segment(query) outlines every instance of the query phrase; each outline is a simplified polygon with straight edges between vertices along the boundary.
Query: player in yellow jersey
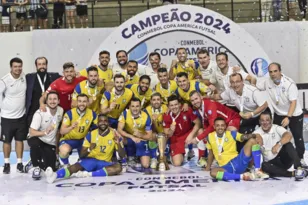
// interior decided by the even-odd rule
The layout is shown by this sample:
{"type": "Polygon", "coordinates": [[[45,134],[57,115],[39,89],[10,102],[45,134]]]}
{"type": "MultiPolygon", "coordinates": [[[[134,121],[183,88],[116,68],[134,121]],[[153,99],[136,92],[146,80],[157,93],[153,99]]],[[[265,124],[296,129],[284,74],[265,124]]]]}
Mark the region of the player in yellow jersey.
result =
{"type": "Polygon", "coordinates": [[[59,154],[60,158],[64,165],[68,165],[69,163],[68,158],[70,154],[73,149],[77,149],[79,153],[82,146],[83,140],[89,131],[96,128],[97,121],[97,117],[96,113],[87,107],[88,101],[88,96],[85,94],[79,94],[77,97],[77,108],[74,108],[65,113],[60,131],[60,134],[64,136],[60,138],[59,147],[59,154]]]}
{"type": "MultiPolygon", "coordinates": [[[[162,98],[160,93],[156,92],[152,94],[151,99],[151,105],[147,106],[145,110],[146,113],[151,117],[152,123],[152,128],[153,134],[154,136],[161,135],[164,133],[163,124],[163,114],[167,112],[169,110],[168,109],[167,105],[163,104],[162,103],[162,98]]],[[[157,145],[156,141],[149,141],[149,147],[151,155],[151,168],[155,169],[157,165],[157,145]]]]}
{"type": "Polygon", "coordinates": [[[107,91],[104,92],[101,102],[101,113],[108,115],[109,123],[109,124],[112,128],[117,129],[118,123],[118,119],[124,110],[128,105],[133,95],[133,92],[127,88],[124,87],[125,81],[125,80],[124,76],[120,74],[116,74],[114,77],[114,85],[115,85],[111,92],[107,91]]]}
{"type": "Polygon", "coordinates": [[[139,76],[137,73],[138,69],[138,62],[134,60],[129,60],[127,64],[126,71],[125,71],[121,74],[126,78],[125,82],[125,86],[126,85],[138,84],[139,82],[140,77],[139,76]]]}
{"type": "Polygon", "coordinates": [[[159,68],[157,72],[158,80],[159,78],[159,83],[154,86],[153,91],[161,94],[163,101],[163,102],[166,106],[168,103],[167,98],[168,100],[168,97],[175,93],[175,92],[178,87],[176,81],[172,80],[169,80],[169,77],[168,72],[166,68],[159,68]]]}
{"type": "Polygon", "coordinates": [[[211,170],[210,175],[214,178],[225,181],[232,180],[253,180],[257,178],[268,178],[269,176],[260,170],[261,164],[261,155],[260,146],[257,142],[255,134],[241,134],[235,131],[226,131],[227,126],[224,118],[219,117],[215,119],[214,126],[215,132],[210,133],[207,138],[207,142],[206,146],[209,151],[208,159],[208,163],[206,167],[206,171],[210,171],[211,166],[214,159],[218,161],[219,168],[215,168],[211,170]],[[242,149],[239,153],[237,152],[236,141],[241,141],[239,142],[247,141],[242,149]],[[254,163],[255,169],[251,172],[245,172],[252,158],[254,163]]]}
{"type": "Polygon", "coordinates": [[[98,74],[98,70],[97,68],[92,66],[87,70],[88,76],[88,80],[83,81],[78,84],[75,88],[72,99],[72,103],[71,107],[73,108],[77,106],[77,96],[82,93],[86,94],[87,95],[89,99],[88,108],[93,109],[91,110],[95,111],[98,115],[100,111],[100,103],[102,95],[102,92],[104,87],[98,85],[98,78],[99,80],[98,74]]]}
{"type": "Polygon", "coordinates": [[[46,171],[46,178],[48,183],[53,183],[56,179],[67,178],[76,173],[76,177],[99,177],[112,176],[121,173],[122,169],[120,164],[111,162],[111,160],[115,149],[118,152],[120,157],[125,157],[125,153],[124,149],[121,145],[119,137],[114,130],[109,129],[108,118],[106,115],[99,114],[98,119],[98,129],[95,130],[87,134],[83,143],[80,155],[81,160],[73,165],[67,168],[63,168],[55,172],[49,167],[46,171]]]}
{"type": "Polygon", "coordinates": [[[138,98],[141,102],[141,106],[142,108],[146,108],[147,105],[149,105],[152,93],[152,91],[153,90],[149,89],[151,81],[150,77],[147,75],[142,75],[139,80],[139,84],[127,85],[126,87],[132,91],[134,95],[134,97],[138,98]]]}
{"type": "Polygon", "coordinates": [[[141,101],[137,98],[132,98],[130,104],[129,109],[124,111],[119,118],[118,129],[119,134],[125,138],[126,149],[129,162],[131,166],[135,156],[140,157],[141,164],[143,168],[149,168],[150,164],[150,154],[148,144],[148,140],[155,140],[152,134],[152,126],[151,119],[146,112],[141,111],[141,101]]]}
{"type": "MultiPolygon", "coordinates": [[[[99,53],[99,57],[100,65],[96,66],[98,70],[99,78],[102,79],[105,85],[105,89],[108,90],[110,90],[111,89],[113,85],[112,81],[113,75],[113,70],[108,67],[110,60],[110,54],[109,52],[104,50],[99,53]]],[[[82,76],[88,77],[87,69],[89,69],[90,68],[86,68],[82,70],[78,73],[82,76]]]]}
{"type": "Polygon", "coordinates": [[[177,60],[173,60],[170,68],[169,75],[171,80],[173,80],[176,76],[178,73],[183,72],[187,73],[188,75],[189,80],[201,79],[201,73],[195,68],[195,64],[194,60],[188,60],[187,57],[187,53],[185,48],[178,48],[177,51],[177,60]]]}

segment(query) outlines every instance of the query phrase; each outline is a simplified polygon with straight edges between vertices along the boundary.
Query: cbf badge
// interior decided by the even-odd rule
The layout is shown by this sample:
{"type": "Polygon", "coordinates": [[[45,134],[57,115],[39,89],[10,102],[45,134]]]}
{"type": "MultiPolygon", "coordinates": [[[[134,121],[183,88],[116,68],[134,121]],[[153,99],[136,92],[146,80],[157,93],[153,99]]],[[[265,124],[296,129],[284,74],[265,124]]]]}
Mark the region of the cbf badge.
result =
{"type": "Polygon", "coordinates": [[[108,144],[111,145],[112,145],[112,140],[108,140],[108,144]]]}
{"type": "Polygon", "coordinates": [[[89,120],[88,119],[84,122],[87,124],[89,124],[89,120]]]}
{"type": "Polygon", "coordinates": [[[124,99],[123,98],[122,103],[126,103],[126,99],[124,99]]]}
{"type": "Polygon", "coordinates": [[[187,118],[185,114],[183,117],[184,122],[185,121],[187,121],[187,118]]]}
{"type": "Polygon", "coordinates": [[[228,138],[225,138],[225,142],[228,142],[228,138]]]}

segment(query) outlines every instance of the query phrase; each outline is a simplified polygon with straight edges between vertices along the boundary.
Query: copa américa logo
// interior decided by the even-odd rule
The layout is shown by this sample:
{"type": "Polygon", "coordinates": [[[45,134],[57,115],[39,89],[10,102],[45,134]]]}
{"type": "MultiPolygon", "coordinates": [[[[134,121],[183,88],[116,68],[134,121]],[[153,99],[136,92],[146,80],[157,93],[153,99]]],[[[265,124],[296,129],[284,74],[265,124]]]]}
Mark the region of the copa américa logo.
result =
{"type": "Polygon", "coordinates": [[[251,65],[251,69],[252,73],[258,77],[262,77],[266,75],[268,72],[268,65],[269,65],[267,61],[263,58],[256,58],[256,59],[252,61],[251,65]]]}
{"type": "Polygon", "coordinates": [[[142,43],[135,47],[129,54],[129,60],[134,60],[138,62],[138,64],[147,65],[148,63],[148,55],[149,55],[148,51],[148,47],[146,43],[144,42],[142,42],[142,43]]]}

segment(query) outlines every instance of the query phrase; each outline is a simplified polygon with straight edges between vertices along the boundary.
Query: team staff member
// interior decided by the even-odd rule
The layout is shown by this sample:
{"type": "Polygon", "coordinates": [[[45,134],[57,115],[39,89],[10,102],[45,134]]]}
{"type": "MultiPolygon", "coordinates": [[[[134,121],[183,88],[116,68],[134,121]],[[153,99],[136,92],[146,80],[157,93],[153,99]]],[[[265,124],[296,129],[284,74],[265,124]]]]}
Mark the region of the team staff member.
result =
{"type": "Polygon", "coordinates": [[[269,98],[269,102],[272,106],[274,111],[274,124],[280,125],[283,127],[289,127],[294,138],[295,143],[297,152],[301,160],[302,167],[307,167],[307,164],[305,163],[304,156],[305,149],[303,137],[303,119],[304,117],[302,109],[298,100],[298,90],[296,85],[294,81],[288,77],[284,75],[281,71],[281,65],[278,63],[271,63],[268,68],[270,77],[263,81],[258,82],[257,87],[261,90],[266,90],[269,98]]]}
{"type": "Polygon", "coordinates": [[[39,57],[35,60],[35,64],[37,72],[33,73],[30,73],[26,75],[27,86],[26,97],[26,111],[28,127],[31,124],[34,113],[38,110],[40,106],[39,101],[42,95],[48,88],[52,82],[61,77],[62,77],[59,73],[47,72],[48,70],[48,61],[46,57],[39,57]]]}
{"type": "Polygon", "coordinates": [[[0,94],[1,116],[1,136],[0,140],[3,142],[4,164],[3,174],[10,174],[10,162],[9,162],[11,150],[11,143],[14,137],[15,141],[15,147],[17,158],[17,172],[23,172],[23,166],[22,162],[23,152],[23,140],[25,140],[28,133],[28,131],[25,113],[26,111],[25,105],[26,99],[26,80],[25,76],[23,72],[23,61],[19,58],[14,58],[10,60],[11,72],[0,79],[0,94]]]}

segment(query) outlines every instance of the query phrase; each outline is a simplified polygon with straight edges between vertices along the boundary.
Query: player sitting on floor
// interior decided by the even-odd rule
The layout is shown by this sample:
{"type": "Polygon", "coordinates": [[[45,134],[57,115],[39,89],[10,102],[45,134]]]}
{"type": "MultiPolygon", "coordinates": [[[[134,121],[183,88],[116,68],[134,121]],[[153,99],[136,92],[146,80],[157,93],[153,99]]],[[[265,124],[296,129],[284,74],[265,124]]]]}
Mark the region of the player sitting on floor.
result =
{"type": "Polygon", "coordinates": [[[235,131],[226,131],[226,123],[224,118],[219,117],[215,119],[214,124],[215,132],[210,133],[207,138],[208,139],[207,146],[208,151],[209,149],[208,159],[208,163],[205,171],[209,171],[214,159],[218,161],[219,167],[211,170],[210,175],[214,178],[225,181],[232,180],[244,180],[248,181],[253,180],[257,178],[268,178],[269,176],[260,170],[261,162],[261,156],[260,145],[257,143],[255,134],[247,134],[243,135],[235,131]],[[248,140],[240,153],[237,152],[236,141],[242,142],[248,140]],[[244,173],[253,158],[255,168],[254,172],[248,172],[244,173]]]}
{"type": "Polygon", "coordinates": [[[58,172],[53,172],[51,167],[47,168],[46,173],[47,183],[53,183],[57,179],[70,177],[72,174],[77,173],[75,177],[95,177],[112,176],[121,173],[122,169],[121,165],[111,162],[113,154],[115,149],[117,150],[120,157],[125,157],[125,153],[124,149],[121,144],[118,134],[113,130],[109,129],[108,116],[101,114],[98,117],[98,129],[95,130],[87,134],[84,141],[80,155],[81,160],[73,165],[67,168],[63,168],[57,171],[58,172]]]}

